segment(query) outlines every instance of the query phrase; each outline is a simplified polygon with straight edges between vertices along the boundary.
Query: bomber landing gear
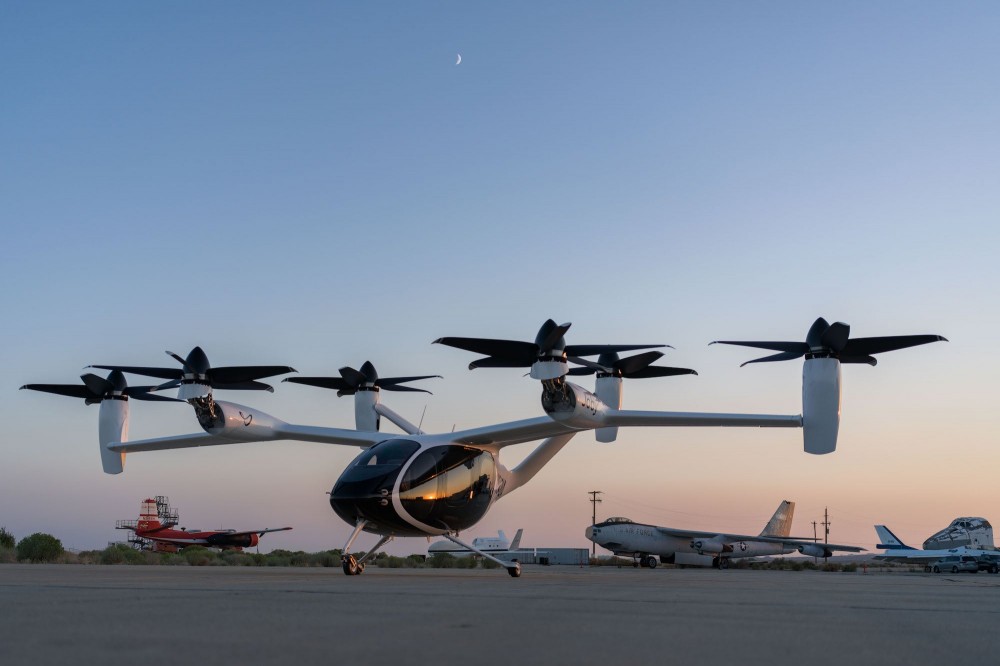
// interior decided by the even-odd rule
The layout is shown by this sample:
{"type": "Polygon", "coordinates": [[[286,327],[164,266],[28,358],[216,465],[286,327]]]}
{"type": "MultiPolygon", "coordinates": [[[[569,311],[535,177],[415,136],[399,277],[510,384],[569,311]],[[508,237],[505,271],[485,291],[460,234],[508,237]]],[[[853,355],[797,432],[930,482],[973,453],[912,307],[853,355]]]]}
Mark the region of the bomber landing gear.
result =
{"type": "Polygon", "coordinates": [[[650,555],[645,558],[644,564],[647,568],[654,569],[658,566],[658,561],[656,557],[652,555],[650,555]]]}

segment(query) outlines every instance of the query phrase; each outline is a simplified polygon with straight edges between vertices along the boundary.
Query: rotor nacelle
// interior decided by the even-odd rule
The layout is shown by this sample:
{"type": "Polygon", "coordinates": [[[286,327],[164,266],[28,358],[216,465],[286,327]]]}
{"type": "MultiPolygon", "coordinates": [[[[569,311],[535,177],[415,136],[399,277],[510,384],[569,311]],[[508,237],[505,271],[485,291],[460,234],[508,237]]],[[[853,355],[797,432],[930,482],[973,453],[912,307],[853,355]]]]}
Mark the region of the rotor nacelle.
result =
{"type": "Polygon", "coordinates": [[[831,453],[836,450],[841,412],[841,364],[838,359],[829,357],[821,358],[807,358],[803,363],[802,397],[803,443],[805,452],[818,455],[831,453]]]}
{"type": "Polygon", "coordinates": [[[547,415],[556,421],[571,422],[578,427],[598,427],[604,423],[604,416],[609,409],[596,395],[575,384],[559,379],[543,382],[542,401],[542,406],[547,415]]]}

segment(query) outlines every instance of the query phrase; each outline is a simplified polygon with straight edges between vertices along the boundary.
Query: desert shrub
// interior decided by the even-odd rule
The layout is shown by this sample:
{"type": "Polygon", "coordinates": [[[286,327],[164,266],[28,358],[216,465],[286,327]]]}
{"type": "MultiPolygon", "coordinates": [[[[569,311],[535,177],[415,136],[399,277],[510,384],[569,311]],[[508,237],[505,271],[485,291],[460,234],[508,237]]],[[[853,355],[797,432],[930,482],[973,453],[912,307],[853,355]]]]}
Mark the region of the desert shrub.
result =
{"type": "Polygon", "coordinates": [[[170,553],[164,552],[155,554],[157,559],[157,562],[162,565],[175,566],[188,566],[189,564],[188,560],[182,555],[178,553],[170,553]]]}
{"type": "Polygon", "coordinates": [[[16,547],[16,541],[13,535],[4,527],[0,527],[0,548],[13,549],[16,547]]]}
{"type": "Polygon", "coordinates": [[[118,545],[116,544],[101,551],[98,560],[99,564],[111,565],[122,564],[135,565],[147,563],[146,553],[134,549],[125,545],[118,545]]]}
{"type": "Polygon", "coordinates": [[[266,557],[266,566],[273,567],[286,567],[291,566],[291,560],[290,556],[277,555],[277,556],[272,553],[266,557]]]}
{"type": "MultiPolygon", "coordinates": [[[[482,567],[485,569],[499,569],[500,565],[488,559],[484,558],[482,560],[482,567]]],[[[472,557],[468,559],[473,559],[472,557]]]]}
{"type": "Polygon", "coordinates": [[[190,566],[208,566],[217,556],[215,552],[202,547],[195,547],[189,547],[184,549],[181,554],[190,566]]]}
{"type": "Polygon", "coordinates": [[[340,551],[322,551],[312,555],[312,566],[331,567],[337,567],[341,565],[341,556],[340,551]]]}
{"type": "Polygon", "coordinates": [[[856,572],[858,567],[857,563],[847,563],[842,566],[842,571],[850,573],[856,572]]]}
{"type": "Polygon", "coordinates": [[[255,563],[253,557],[249,554],[237,551],[225,551],[218,558],[219,561],[231,566],[254,566],[255,563]]]}
{"type": "Polygon", "coordinates": [[[0,547],[0,563],[13,563],[17,561],[17,554],[16,549],[12,548],[4,547],[0,547]]]}
{"type": "Polygon", "coordinates": [[[449,553],[435,553],[427,559],[427,565],[432,568],[455,568],[457,559],[449,553]]]}
{"type": "Polygon", "coordinates": [[[61,542],[53,536],[45,533],[35,533],[21,540],[16,547],[18,560],[34,562],[51,562],[57,560],[64,552],[61,542]]]}

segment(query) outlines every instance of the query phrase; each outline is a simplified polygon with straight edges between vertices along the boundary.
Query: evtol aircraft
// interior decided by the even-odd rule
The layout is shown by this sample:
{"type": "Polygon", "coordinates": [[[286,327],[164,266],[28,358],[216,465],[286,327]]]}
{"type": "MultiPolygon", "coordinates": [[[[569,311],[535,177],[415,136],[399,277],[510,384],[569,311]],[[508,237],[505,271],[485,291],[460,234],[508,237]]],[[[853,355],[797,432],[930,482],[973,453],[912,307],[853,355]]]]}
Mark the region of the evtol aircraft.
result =
{"type": "Polygon", "coordinates": [[[830,557],[835,551],[860,552],[865,549],[859,547],[822,543],[815,540],[789,536],[795,504],[785,499],[780,505],[760,534],[756,536],[720,532],[687,530],[636,523],[626,518],[616,517],[586,528],[585,537],[616,555],[633,557],[633,566],[655,568],[659,562],[680,565],[709,566],[726,569],[731,559],[778,555],[795,552],[814,557],[830,557]]]}
{"type": "MultiPolygon", "coordinates": [[[[100,403],[99,442],[103,470],[110,474],[122,473],[126,453],[279,440],[297,440],[363,448],[334,484],[328,501],[336,514],[355,528],[343,548],[342,568],[348,576],[362,573],[366,561],[395,536],[443,537],[501,565],[515,578],[522,574],[518,562],[504,562],[459,540],[459,534],[479,523],[494,503],[530,481],[577,433],[594,430],[597,441],[615,442],[619,427],[701,427],[710,426],[802,428],[805,452],[822,455],[835,451],[840,423],[841,369],[842,363],[876,363],[873,354],[944,340],[938,335],[895,336],[851,339],[849,325],[818,318],[802,342],[717,341],[726,344],[760,348],[780,352],[749,363],[803,358],[802,414],[778,415],[621,410],[624,379],[695,374],[689,369],[652,366],[663,353],[651,350],[621,359],[618,353],[666,346],[661,344],[617,345],[569,345],[564,337],[571,325],[545,321],[532,342],[468,337],[443,337],[434,342],[483,355],[468,367],[528,368],[530,377],[541,382],[542,416],[447,433],[428,434],[380,402],[380,391],[420,391],[402,384],[435,376],[380,378],[370,362],[358,370],[342,367],[339,377],[295,377],[285,381],[336,390],[338,394],[355,396],[355,430],[288,423],[256,408],[214,399],[213,389],[274,390],[261,379],[295,371],[289,366],[240,366],[212,368],[205,353],[196,346],[186,358],[167,352],[181,367],[141,367],[107,364],[90,367],[168,379],[156,389],[178,388],[177,399],[190,403],[202,432],[128,441],[129,393],[120,383],[102,387],[95,401],[100,403]],[[505,446],[543,440],[519,465],[510,470],[498,461],[505,446]],[[349,551],[361,531],[379,535],[379,541],[358,560],[349,551]],[[593,392],[567,380],[567,375],[597,374],[593,392]],[[384,416],[406,434],[383,434],[378,430],[384,416]]],[[[27,385],[22,388],[60,393],[50,385],[27,385]]]]}
{"type": "Polygon", "coordinates": [[[244,531],[226,530],[212,530],[206,531],[191,529],[173,529],[175,522],[161,522],[156,499],[148,498],[141,503],[139,520],[135,521],[122,521],[118,528],[132,530],[136,536],[154,543],[153,551],[172,552],[191,546],[200,546],[225,550],[240,550],[258,545],[260,537],[267,533],[292,530],[292,527],[270,528],[244,531]]]}
{"type": "MultiPolygon", "coordinates": [[[[478,550],[496,556],[515,556],[520,550],[520,545],[523,529],[518,529],[512,542],[508,540],[503,530],[498,531],[498,537],[478,537],[473,539],[471,545],[478,550]]],[[[428,548],[428,555],[433,555],[439,553],[446,553],[456,557],[466,557],[475,555],[474,551],[459,546],[448,540],[443,540],[432,543],[428,548]]]]}

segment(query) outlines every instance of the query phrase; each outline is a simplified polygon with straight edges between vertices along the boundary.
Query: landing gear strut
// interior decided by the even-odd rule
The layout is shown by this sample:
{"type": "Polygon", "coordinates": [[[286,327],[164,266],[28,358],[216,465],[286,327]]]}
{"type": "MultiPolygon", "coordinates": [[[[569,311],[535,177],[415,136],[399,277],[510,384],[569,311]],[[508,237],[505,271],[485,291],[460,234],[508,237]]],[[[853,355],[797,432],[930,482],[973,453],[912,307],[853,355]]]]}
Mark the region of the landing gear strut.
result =
{"type": "Polygon", "coordinates": [[[382,536],[375,546],[363,555],[360,559],[356,559],[349,551],[351,546],[367,522],[361,518],[357,523],[353,532],[344,547],[342,553],[342,567],[345,575],[359,575],[365,571],[365,563],[370,559],[387,543],[394,538],[390,535],[382,536]]]}
{"type": "Polygon", "coordinates": [[[515,559],[509,562],[506,562],[480,550],[471,545],[467,544],[460,540],[454,535],[446,533],[443,536],[454,543],[458,545],[498,564],[506,569],[510,576],[516,578],[521,576],[521,567],[519,562],[515,559]]]}

